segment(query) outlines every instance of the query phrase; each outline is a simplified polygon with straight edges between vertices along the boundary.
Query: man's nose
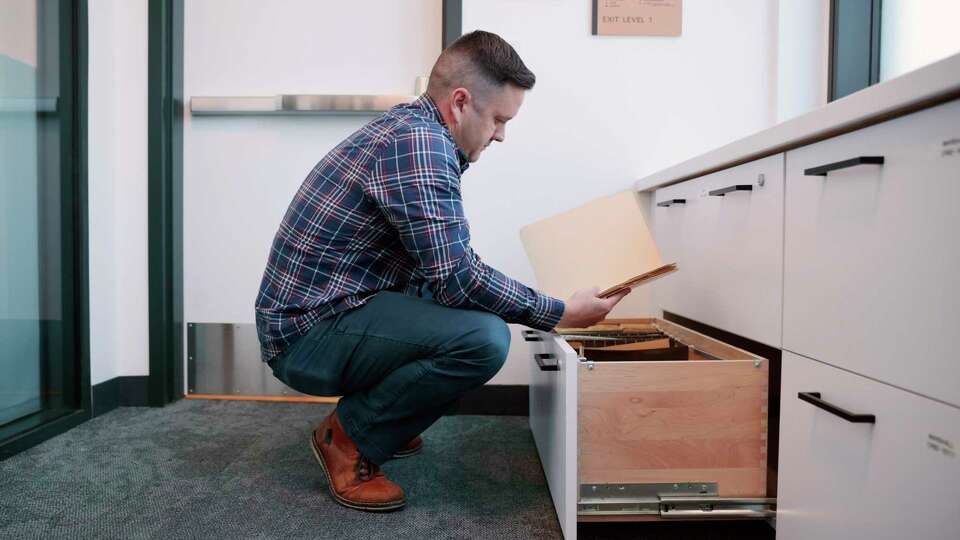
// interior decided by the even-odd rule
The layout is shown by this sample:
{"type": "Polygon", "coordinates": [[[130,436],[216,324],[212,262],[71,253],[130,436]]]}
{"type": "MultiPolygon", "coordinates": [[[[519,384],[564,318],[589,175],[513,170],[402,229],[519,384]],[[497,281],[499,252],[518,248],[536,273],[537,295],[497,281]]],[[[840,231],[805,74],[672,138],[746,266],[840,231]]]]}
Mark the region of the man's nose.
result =
{"type": "Polygon", "coordinates": [[[498,142],[503,142],[505,139],[505,129],[498,129],[494,132],[493,139],[494,140],[498,142]]]}

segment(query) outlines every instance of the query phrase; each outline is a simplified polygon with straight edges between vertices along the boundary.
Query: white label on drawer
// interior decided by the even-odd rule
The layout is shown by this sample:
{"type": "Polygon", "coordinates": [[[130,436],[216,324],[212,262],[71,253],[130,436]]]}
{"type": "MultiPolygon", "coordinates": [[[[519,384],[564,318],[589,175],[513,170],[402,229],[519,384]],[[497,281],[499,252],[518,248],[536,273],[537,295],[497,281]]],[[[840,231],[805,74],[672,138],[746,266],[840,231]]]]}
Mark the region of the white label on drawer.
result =
{"type": "Polygon", "coordinates": [[[944,140],[941,145],[940,157],[960,157],[960,138],[951,138],[953,139],[944,140]]]}
{"type": "Polygon", "coordinates": [[[951,441],[933,434],[928,434],[927,447],[932,450],[942,454],[947,457],[952,458],[956,458],[956,450],[954,445],[951,441]]]}

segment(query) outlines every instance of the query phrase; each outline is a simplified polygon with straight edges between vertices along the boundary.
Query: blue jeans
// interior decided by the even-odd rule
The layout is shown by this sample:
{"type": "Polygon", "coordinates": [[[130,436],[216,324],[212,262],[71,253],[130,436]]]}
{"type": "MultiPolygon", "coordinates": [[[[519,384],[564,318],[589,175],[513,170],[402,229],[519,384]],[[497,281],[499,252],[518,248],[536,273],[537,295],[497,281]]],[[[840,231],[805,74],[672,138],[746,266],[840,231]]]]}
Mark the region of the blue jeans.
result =
{"type": "Polygon", "coordinates": [[[322,396],[342,396],[337,409],[343,428],[365,457],[380,465],[410,440],[430,426],[466,392],[485,383],[499,371],[506,359],[511,335],[504,321],[489,312],[445,307],[431,300],[383,290],[364,305],[321,321],[269,364],[275,376],[289,386],[303,393],[322,396]]]}

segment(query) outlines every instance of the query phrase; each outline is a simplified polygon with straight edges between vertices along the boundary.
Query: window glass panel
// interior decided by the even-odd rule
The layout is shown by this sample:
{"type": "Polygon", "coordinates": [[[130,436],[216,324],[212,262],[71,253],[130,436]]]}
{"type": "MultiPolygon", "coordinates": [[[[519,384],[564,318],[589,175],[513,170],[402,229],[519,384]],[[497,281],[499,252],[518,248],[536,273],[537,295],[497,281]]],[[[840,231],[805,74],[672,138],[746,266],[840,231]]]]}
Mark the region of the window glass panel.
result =
{"type": "Polygon", "coordinates": [[[880,71],[880,80],[885,80],[895,77],[946,57],[960,52],[960,3],[956,0],[883,0],[881,22],[880,71]]]}
{"type": "Polygon", "coordinates": [[[72,234],[62,226],[64,215],[72,215],[73,209],[64,206],[62,185],[72,185],[72,171],[61,170],[62,138],[74,124],[62,114],[60,33],[64,30],[60,3],[55,0],[4,0],[0,8],[0,426],[42,413],[45,420],[78,407],[75,379],[78,350],[64,339],[66,326],[75,322],[65,316],[67,303],[65,280],[72,280],[74,253],[65,251],[62,234],[72,234]]]}

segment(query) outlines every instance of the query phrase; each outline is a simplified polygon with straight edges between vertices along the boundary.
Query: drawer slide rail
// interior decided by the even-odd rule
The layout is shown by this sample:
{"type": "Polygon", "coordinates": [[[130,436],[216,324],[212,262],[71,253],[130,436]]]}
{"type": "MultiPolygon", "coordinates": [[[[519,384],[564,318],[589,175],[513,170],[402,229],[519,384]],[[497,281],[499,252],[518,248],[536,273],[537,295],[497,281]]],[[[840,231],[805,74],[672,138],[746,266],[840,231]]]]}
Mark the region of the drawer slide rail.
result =
{"type": "Polygon", "coordinates": [[[742,498],[678,497],[660,497],[660,517],[666,519],[767,519],[775,516],[776,498],[742,498]]]}
{"type": "Polygon", "coordinates": [[[696,483],[607,484],[581,484],[578,506],[578,516],[614,516],[643,515],[658,516],[663,519],[767,519],[775,516],[776,498],[742,498],[718,497],[718,483],[696,483]]]}

